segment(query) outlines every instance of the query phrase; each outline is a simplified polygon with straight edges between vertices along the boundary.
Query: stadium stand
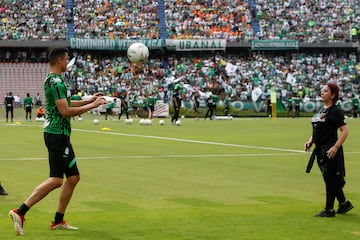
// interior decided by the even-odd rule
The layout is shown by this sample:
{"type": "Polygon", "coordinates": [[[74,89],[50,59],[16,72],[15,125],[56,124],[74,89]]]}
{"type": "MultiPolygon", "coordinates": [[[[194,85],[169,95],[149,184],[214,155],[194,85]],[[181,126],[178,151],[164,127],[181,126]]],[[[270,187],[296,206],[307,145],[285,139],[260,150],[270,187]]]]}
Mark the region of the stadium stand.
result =
{"type": "Polygon", "coordinates": [[[26,93],[30,93],[31,96],[35,96],[39,92],[43,98],[43,82],[48,71],[48,64],[44,63],[0,63],[0,88],[1,94],[5,95],[6,93],[11,92],[16,96],[22,99],[26,96],[26,93]]]}
{"type": "Polygon", "coordinates": [[[235,47],[216,54],[212,51],[184,53],[167,52],[158,58],[152,51],[150,63],[140,72],[135,70],[124,57],[124,52],[120,52],[116,55],[105,52],[74,50],[78,56],[76,67],[68,76],[72,84],[72,89],[78,88],[89,93],[99,89],[112,94],[125,86],[137,94],[143,94],[143,90],[150,91],[154,88],[167,89],[171,77],[186,76],[185,83],[200,85],[203,89],[216,86],[222,86],[228,94],[232,94],[237,99],[249,99],[252,88],[260,84],[265,92],[268,85],[287,86],[288,81],[296,81],[292,84],[294,89],[301,88],[317,89],[322,82],[329,80],[337,81],[346,92],[350,89],[359,91],[359,52],[356,48],[360,38],[360,0],[343,1],[337,0],[321,1],[234,0],[146,0],[131,2],[112,0],[87,1],[77,0],[65,0],[15,1],[5,0],[0,3],[0,39],[12,44],[0,49],[0,89],[2,93],[10,91],[23,97],[29,90],[32,95],[42,89],[42,82],[47,71],[46,60],[46,48],[65,40],[68,47],[70,38],[95,39],[119,39],[124,40],[145,39],[224,39],[235,47]],[[249,42],[254,39],[270,40],[281,39],[297,40],[305,44],[317,44],[323,49],[309,48],[300,50],[276,52],[249,51],[249,42]],[[225,69],[225,63],[230,63],[237,76],[228,76],[225,69]],[[326,49],[329,43],[344,43],[332,49],[326,49]],[[149,79],[140,86],[138,79],[145,76],[149,79]],[[37,49],[29,48],[30,43],[35,44],[37,49]],[[294,78],[288,79],[289,74],[294,78]]]}

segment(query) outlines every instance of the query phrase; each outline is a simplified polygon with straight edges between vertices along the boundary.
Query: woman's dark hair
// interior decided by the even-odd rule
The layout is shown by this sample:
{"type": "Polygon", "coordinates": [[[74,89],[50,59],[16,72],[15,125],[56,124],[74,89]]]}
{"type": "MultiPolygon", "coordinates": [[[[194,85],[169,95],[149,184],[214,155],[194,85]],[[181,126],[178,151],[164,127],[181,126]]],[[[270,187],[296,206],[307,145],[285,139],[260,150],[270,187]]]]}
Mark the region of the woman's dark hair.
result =
{"type": "MultiPolygon", "coordinates": [[[[332,99],[333,101],[333,105],[335,105],[338,100],[339,96],[339,87],[334,83],[330,82],[326,84],[330,90],[331,94],[334,94],[334,98],[332,99]]],[[[328,111],[319,117],[322,119],[326,118],[329,113],[330,109],[328,111]]]]}
{"type": "Polygon", "coordinates": [[[48,54],[48,60],[50,64],[51,65],[55,64],[57,60],[60,57],[62,57],[66,54],[64,53],[69,53],[69,50],[66,48],[53,48],[55,49],[51,49],[48,54]]]}
{"type": "Polygon", "coordinates": [[[333,100],[334,104],[338,101],[339,97],[339,87],[334,83],[330,82],[326,84],[329,88],[331,93],[335,95],[334,96],[333,100]]]}

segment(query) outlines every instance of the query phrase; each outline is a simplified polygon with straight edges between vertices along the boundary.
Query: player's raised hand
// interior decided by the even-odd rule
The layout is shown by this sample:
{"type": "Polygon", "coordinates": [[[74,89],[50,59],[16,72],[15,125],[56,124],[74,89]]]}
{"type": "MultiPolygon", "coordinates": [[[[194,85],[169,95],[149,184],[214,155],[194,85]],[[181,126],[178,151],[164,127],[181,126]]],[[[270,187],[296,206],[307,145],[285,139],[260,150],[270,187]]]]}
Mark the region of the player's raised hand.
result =
{"type": "Polygon", "coordinates": [[[101,106],[99,105],[103,105],[107,103],[106,99],[102,97],[98,97],[94,100],[93,104],[95,105],[95,107],[101,106]]]}
{"type": "Polygon", "coordinates": [[[96,93],[91,96],[91,102],[95,101],[97,98],[105,96],[104,95],[104,93],[100,92],[96,93]]]}

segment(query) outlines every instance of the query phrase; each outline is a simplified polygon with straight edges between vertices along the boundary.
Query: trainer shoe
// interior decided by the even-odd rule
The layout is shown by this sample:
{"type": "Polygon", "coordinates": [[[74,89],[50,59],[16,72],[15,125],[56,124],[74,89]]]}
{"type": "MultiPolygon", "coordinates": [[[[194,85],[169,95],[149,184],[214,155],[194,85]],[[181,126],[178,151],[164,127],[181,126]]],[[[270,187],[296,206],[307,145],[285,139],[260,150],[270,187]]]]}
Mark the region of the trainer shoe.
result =
{"type": "Polygon", "coordinates": [[[17,213],[17,209],[12,209],[14,210],[10,210],[8,216],[12,219],[14,226],[14,228],[18,235],[22,235],[24,234],[23,227],[25,220],[24,216],[17,213]]]}
{"type": "Polygon", "coordinates": [[[328,209],[325,209],[319,213],[313,216],[318,217],[335,217],[335,210],[331,209],[332,210],[328,209]]]}
{"type": "Polygon", "coordinates": [[[339,207],[337,211],[338,214],[344,214],[348,212],[349,211],[354,208],[354,207],[350,201],[348,200],[343,204],[339,204],[339,207]]]}
{"type": "Polygon", "coordinates": [[[70,225],[63,220],[64,221],[59,222],[61,223],[55,224],[52,220],[50,227],[50,229],[54,230],[59,229],[72,230],[76,230],[79,228],[75,227],[74,227],[70,225]]]}
{"type": "Polygon", "coordinates": [[[0,195],[8,195],[8,194],[2,186],[1,184],[0,186],[0,195]]]}

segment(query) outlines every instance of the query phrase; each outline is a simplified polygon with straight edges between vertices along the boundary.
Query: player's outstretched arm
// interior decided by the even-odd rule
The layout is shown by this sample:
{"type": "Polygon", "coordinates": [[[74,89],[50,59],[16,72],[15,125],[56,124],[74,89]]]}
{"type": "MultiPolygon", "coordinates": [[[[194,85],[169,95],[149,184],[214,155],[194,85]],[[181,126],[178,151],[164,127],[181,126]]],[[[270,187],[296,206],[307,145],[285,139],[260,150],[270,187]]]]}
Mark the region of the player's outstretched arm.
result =
{"type": "Polygon", "coordinates": [[[56,105],[59,111],[64,118],[80,115],[88,111],[101,105],[106,104],[106,100],[104,98],[100,97],[96,97],[94,101],[90,102],[87,104],[79,106],[68,106],[67,100],[65,98],[57,100],[56,103],[56,105]]]}
{"type": "Polygon", "coordinates": [[[101,92],[100,92],[98,93],[97,93],[86,99],[80,100],[71,100],[71,105],[74,107],[79,107],[93,102],[99,97],[101,97],[105,95],[101,92]]]}

